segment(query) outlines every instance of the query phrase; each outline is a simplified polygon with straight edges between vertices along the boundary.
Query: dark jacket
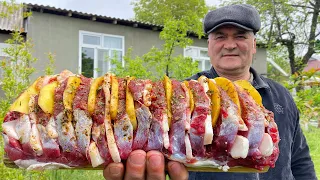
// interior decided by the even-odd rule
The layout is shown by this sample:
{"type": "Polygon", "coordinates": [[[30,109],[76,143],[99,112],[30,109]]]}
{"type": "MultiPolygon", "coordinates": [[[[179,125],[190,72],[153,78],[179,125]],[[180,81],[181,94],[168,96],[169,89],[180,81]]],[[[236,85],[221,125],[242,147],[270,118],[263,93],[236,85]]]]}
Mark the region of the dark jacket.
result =
{"type": "MultiPolygon", "coordinates": [[[[279,143],[280,154],[275,166],[275,168],[270,168],[268,172],[264,173],[211,173],[189,172],[189,179],[194,180],[199,179],[203,180],[207,179],[216,180],[295,180],[316,180],[317,178],[315,174],[314,165],[310,157],[309,148],[306,142],[306,140],[301,130],[299,123],[299,113],[291,95],[284,87],[277,83],[258,74],[252,67],[250,70],[252,72],[254,79],[252,84],[258,91],[262,97],[264,106],[269,110],[273,111],[275,116],[275,122],[277,123],[281,140],[279,143]]],[[[197,79],[202,75],[203,75],[209,78],[214,78],[219,76],[212,67],[210,70],[201,72],[189,78],[190,79],[197,79]]]]}

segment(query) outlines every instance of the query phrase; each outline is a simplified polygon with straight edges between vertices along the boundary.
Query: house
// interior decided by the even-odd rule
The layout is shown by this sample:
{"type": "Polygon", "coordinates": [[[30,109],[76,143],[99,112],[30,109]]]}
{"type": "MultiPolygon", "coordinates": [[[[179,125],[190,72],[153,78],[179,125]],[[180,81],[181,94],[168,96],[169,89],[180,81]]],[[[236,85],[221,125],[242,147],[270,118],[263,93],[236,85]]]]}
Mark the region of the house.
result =
{"type": "MultiPolygon", "coordinates": [[[[316,55],[313,55],[309,60],[306,66],[306,67],[302,70],[306,72],[307,71],[313,70],[318,71],[320,71],[320,57],[316,55]]],[[[305,82],[306,87],[309,88],[312,86],[320,86],[320,78],[318,77],[311,77],[310,79],[305,82]]]]}
{"type": "MultiPolygon", "coordinates": [[[[103,74],[112,68],[112,64],[108,61],[104,60],[105,56],[113,57],[115,54],[120,62],[122,58],[131,46],[133,50],[131,55],[136,56],[140,56],[148,52],[152,46],[161,48],[163,41],[159,39],[159,33],[163,27],[159,25],[136,21],[85,13],[72,10],[63,9],[35,4],[27,4],[23,11],[32,11],[32,17],[23,19],[21,14],[17,14],[13,15],[13,19],[17,20],[21,26],[25,31],[25,36],[32,39],[34,46],[33,56],[39,59],[34,65],[38,71],[35,76],[44,75],[43,71],[48,63],[47,53],[51,52],[55,54],[56,64],[55,74],[65,69],[68,69],[75,73],[79,73],[83,72],[86,76],[96,77],[103,74]],[[100,71],[95,70],[99,67],[100,71]]],[[[194,42],[193,45],[184,49],[177,49],[175,54],[182,54],[185,56],[191,56],[194,60],[198,61],[200,70],[208,69],[211,67],[209,58],[207,55],[207,38],[198,39],[197,37],[192,37],[194,42]]],[[[259,46],[256,54],[253,66],[260,74],[267,74],[266,48],[259,46]]],[[[6,46],[4,43],[5,39],[9,38],[9,32],[13,30],[13,27],[2,27],[7,20],[1,19],[0,24],[0,52],[2,47],[6,46]]]]}
{"type": "Polygon", "coordinates": [[[317,70],[315,71],[320,71],[320,57],[318,57],[315,55],[311,57],[308,62],[306,66],[303,71],[308,71],[312,69],[317,70]]]}

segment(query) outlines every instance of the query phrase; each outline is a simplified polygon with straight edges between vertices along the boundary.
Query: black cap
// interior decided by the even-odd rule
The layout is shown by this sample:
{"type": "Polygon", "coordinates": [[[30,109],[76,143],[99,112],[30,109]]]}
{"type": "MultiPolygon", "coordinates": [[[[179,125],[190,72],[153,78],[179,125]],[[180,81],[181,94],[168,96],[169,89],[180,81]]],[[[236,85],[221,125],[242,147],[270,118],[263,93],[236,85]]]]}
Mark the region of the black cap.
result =
{"type": "Polygon", "coordinates": [[[219,8],[208,13],[207,14],[204,20],[204,31],[207,35],[208,34],[212,32],[219,27],[223,26],[224,25],[234,25],[249,31],[253,31],[254,33],[258,32],[261,26],[260,17],[258,12],[253,6],[245,4],[238,4],[236,5],[231,5],[219,8]]]}

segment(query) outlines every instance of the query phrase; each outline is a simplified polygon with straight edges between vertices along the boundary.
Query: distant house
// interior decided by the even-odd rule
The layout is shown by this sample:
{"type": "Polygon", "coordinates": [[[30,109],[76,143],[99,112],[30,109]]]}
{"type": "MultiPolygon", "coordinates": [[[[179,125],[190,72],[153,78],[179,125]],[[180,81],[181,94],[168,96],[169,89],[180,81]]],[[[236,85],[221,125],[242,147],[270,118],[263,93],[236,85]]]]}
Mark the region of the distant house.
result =
{"type": "MultiPolygon", "coordinates": [[[[308,62],[306,66],[303,71],[309,71],[311,70],[320,71],[320,57],[319,57],[315,55],[311,57],[308,62]]],[[[316,77],[312,77],[312,78],[308,80],[305,82],[307,86],[308,87],[313,86],[317,85],[315,86],[320,86],[320,78],[316,77]]]]}
{"type": "MultiPolygon", "coordinates": [[[[131,46],[133,50],[131,55],[136,56],[140,56],[148,52],[152,46],[161,48],[163,41],[159,39],[159,34],[163,27],[159,25],[137,21],[80,12],[72,10],[63,9],[35,4],[26,4],[26,8],[8,18],[0,19],[0,54],[1,48],[5,47],[4,41],[10,37],[9,33],[15,28],[7,24],[14,22],[19,24],[20,28],[24,28],[26,38],[31,38],[34,45],[34,57],[39,59],[34,65],[38,72],[35,76],[43,75],[43,70],[48,62],[47,53],[52,51],[56,56],[56,74],[64,69],[68,69],[75,73],[79,73],[83,72],[86,76],[95,77],[100,76],[112,68],[112,64],[108,61],[105,61],[105,56],[114,57],[112,56],[117,55],[119,61],[123,61],[123,57],[131,46]],[[21,11],[32,11],[32,16],[24,19],[22,17],[21,11]],[[98,67],[101,71],[96,71],[98,67]]],[[[200,70],[208,69],[211,67],[209,58],[207,54],[207,38],[198,39],[197,37],[192,37],[194,41],[193,45],[184,49],[176,49],[176,55],[181,54],[185,56],[189,56],[198,61],[200,70]]],[[[266,48],[259,46],[252,66],[261,74],[267,74],[266,48]]]]}
{"type": "Polygon", "coordinates": [[[317,70],[315,71],[320,71],[320,58],[318,58],[315,56],[314,56],[310,58],[308,62],[306,67],[305,67],[303,71],[308,71],[312,69],[317,70]]]}

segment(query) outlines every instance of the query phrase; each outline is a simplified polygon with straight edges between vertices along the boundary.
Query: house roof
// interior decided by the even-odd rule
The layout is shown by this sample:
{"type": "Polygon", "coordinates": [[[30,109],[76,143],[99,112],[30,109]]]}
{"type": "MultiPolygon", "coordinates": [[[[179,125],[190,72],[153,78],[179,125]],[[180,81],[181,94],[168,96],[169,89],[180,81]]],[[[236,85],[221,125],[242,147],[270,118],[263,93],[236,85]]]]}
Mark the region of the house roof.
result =
{"type": "Polygon", "coordinates": [[[314,59],[310,59],[307,64],[307,65],[304,69],[303,71],[308,71],[312,69],[319,71],[320,71],[320,59],[316,59],[312,58],[314,59]]]}
{"type": "Polygon", "coordinates": [[[67,16],[82,19],[95,21],[100,22],[116,24],[134,27],[153,30],[160,30],[164,27],[163,26],[139,21],[123,19],[107,16],[100,15],[96,14],[86,13],[68,9],[64,9],[53,7],[52,6],[35,4],[27,3],[29,4],[25,4],[28,10],[44,13],[48,13],[58,15],[67,16]]]}
{"type": "MultiPolygon", "coordinates": [[[[0,30],[13,31],[15,22],[18,22],[15,24],[19,24],[19,29],[23,28],[24,19],[23,14],[24,10],[27,11],[31,11],[45,13],[53,14],[57,15],[66,16],[82,19],[95,21],[99,22],[115,24],[134,27],[137,28],[147,29],[151,30],[160,31],[162,30],[164,26],[140,21],[124,19],[113,17],[101,15],[82,12],[68,9],[57,8],[52,6],[29,3],[24,3],[25,9],[22,8],[11,17],[10,18],[0,19],[0,30]]],[[[262,48],[266,48],[266,45],[258,42],[256,47],[262,48]]],[[[198,35],[190,31],[189,35],[193,37],[198,37],[198,35]]],[[[1,3],[0,6],[0,14],[1,12],[1,3]]],[[[207,38],[207,36],[204,37],[207,38]]]]}
{"type": "MultiPolygon", "coordinates": [[[[23,24],[24,20],[23,15],[23,7],[20,7],[20,8],[12,13],[13,14],[9,13],[10,14],[6,17],[1,17],[0,20],[0,30],[5,31],[12,31],[16,29],[16,28],[20,30],[22,27],[23,29],[23,24]]],[[[1,3],[0,4],[0,14],[8,14],[9,11],[8,8],[1,3]]]]}

